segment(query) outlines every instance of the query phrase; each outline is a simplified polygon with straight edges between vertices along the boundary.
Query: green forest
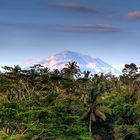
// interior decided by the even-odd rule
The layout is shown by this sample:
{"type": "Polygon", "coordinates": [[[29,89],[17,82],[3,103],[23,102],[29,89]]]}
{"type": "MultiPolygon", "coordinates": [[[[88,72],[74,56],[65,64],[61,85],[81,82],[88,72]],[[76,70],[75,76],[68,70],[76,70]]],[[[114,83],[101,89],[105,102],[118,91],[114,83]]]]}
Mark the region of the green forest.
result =
{"type": "Polygon", "coordinates": [[[97,74],[93,74],[89,71],[81,71],[75,60],[67,63],[61,71],[57,69],[50,71],[48,68],[38,64],[31,66],[28,70],[22,69],[18,64],[12,67],[6,66],[2,67],[5,72],[0,72],[0,140],[140,140],[140,75],[139,68],[135,63],[125,64],[121,75],[117,77],[110,73],[106,74],[101,73],[97,74]]]}

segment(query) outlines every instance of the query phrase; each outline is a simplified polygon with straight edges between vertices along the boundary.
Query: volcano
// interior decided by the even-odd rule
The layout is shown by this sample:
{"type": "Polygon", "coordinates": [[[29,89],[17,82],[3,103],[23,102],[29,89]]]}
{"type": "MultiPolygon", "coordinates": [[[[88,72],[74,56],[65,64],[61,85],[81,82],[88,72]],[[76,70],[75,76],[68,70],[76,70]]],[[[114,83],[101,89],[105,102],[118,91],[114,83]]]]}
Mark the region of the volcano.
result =
{"type": "Polygon", "coordinates": [[[65,51],[60,53],[59,53],[46,58],[47,59],[43,59],[40,61],[40,65],[41,64],[47,67],[51,70],[55,69],[59,69],[59,70],[63,69],[68,62],[73,61],[77,62],[78,66],[79,66],[81,71],[87,71],[87,70],[91,72],[92,73],[110,73],[110,72],[115,75],[119,75],[122,73],[115,68],[110,65],[99,58],[94,58],[90,56],[86,55],[76,52],[69,51],[65,51]]]}

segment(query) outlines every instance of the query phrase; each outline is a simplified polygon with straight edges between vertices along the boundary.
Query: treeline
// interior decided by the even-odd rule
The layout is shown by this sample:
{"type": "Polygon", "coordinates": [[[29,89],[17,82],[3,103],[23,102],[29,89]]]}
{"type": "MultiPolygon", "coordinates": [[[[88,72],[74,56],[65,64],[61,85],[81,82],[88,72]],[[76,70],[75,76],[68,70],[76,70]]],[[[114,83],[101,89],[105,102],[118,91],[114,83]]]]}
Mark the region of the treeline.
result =
{"type": "Polygon", "coordinates": [[[108,74],[92,74],[88,71],[81,72],[76,62],[73,61],[68,63],[61,71],[57,70],[49,71],[49,69],[39,64],[32,66],[27,70],[22,69],[21,67],[17,65],[13,67],[3,66],[4,72],[0,74],[0,140],[94,140],[140,140],[140,75],[139,68],[133,63],[124,65],[122,76],[116,77],[110,73],[108,74]]]}

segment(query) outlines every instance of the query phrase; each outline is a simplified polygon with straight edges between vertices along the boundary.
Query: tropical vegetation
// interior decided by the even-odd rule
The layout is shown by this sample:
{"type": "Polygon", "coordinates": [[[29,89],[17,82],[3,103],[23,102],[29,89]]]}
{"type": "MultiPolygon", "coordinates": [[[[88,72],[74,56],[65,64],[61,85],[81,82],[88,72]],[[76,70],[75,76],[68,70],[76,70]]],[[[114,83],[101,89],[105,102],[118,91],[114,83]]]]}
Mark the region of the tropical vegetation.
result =
{"type": "Polygon", "coordinates": [[[133,63],[125,65],[121,76],[116,77],[110,73],[106,74],[101,73],[97,74],[93,74],[88,71],[81,72],[77,63],[73,61],[69,63],[61,70],[56,69],[51,71],[46,67],[39,64],[32,66],[27,70],[23,69],[17,65],[13,67],[5,66],[3,68],[4,72],[0,72],[0,140],[140,140],[140,75],[139,68],[133,63]]]}

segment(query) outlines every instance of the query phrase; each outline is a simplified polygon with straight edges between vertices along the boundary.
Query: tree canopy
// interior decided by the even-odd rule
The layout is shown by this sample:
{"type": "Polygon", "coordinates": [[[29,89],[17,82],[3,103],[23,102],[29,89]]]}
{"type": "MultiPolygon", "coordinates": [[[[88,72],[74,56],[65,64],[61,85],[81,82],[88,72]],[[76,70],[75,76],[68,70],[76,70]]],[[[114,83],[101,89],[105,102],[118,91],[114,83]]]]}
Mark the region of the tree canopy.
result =
{"type": "Polygon", "coordinates": [[[66,67],[60,71],[56,69],[52,71],[45,67],[39,64],[32,66],[27,70],[23,70],[20,66],[16,65],[14,67],[4,66],[5,73],[0,73],[0,140],[76,140],[140,140],[140,84],[138,67],[133,63],[124,65],[123,75],[119,77],[116,77],[110,73],[108,74],[91,74],[90,71],[81,72],[77,63],[73,61],[66,64],[66,67]]]}

